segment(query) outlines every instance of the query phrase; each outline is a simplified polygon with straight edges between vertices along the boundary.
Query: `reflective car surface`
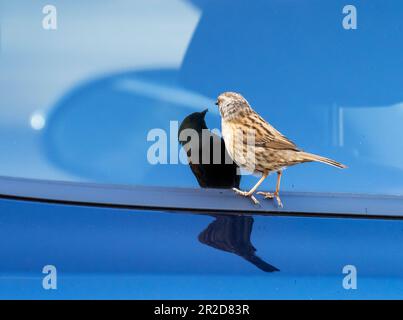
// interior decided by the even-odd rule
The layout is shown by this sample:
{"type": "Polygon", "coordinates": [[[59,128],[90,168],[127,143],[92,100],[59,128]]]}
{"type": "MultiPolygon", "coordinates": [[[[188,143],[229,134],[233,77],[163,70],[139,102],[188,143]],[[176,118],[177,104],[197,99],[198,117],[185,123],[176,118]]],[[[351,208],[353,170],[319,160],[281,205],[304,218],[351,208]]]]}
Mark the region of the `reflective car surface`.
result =
{"type": "Polygon", "coordinates": [[[402,251],[403,235],[403,222],[394,220],[292,217],[278,216],[215,214],[198,214],[190,212],[169,212],[102,208],[5,200],[0,200],[0,264],[0,298],[146,298],[163,299],[186,298],[223,299],[308,298],[340,299],[371,298],[401,298],[403,259],[402,251]],[[57,266],[57,290],[43,290],[42,283],[44,276],[41,269],[47,265],[57,266]],[[343,267],[353,264],[357,269],[357,290],[346,290],[343,286],[343,267]]]}
{"type": "MultiPolygon", "coordinates": [[[[268,298],[331,299],[402,298],[403,274],[403,129],[403,1],[360,0],[348,1],[356,10],[356,28],[346,28],[346,1],[286,0],[185,0],[53,1],[50,9],[41,1],[0,1],[0,298],[149,298],[264,299],[268,298]],[[304,150],[340,161],[349,167],[342,171],[315,162],[287,168],[282,183],[284,208],[278,208],[272,200],[266,200],[257,206],[227,190],[209,188],[239,187],[246,190],[257,182],[253,175],[231,176],[230,182],[222,184],[220,172],[211,173],[206,184],[189,164],[178,138],[178,131],[185,118],[202,111],[208,129],[220,129],[220,115],[214,103],[222,91],[240,91],[257,112],[304,150]],[[57,272],[57,290],[47,290],[43,285],[47,266],[53,266],[57,272]],[[157,142],[166,146],[163,152],[154,152],[157,142]],[[45,25],[53,13],[54,29],[45,25]]],[[[261,190],[273,190],[275,181],[270,177],[261,190]]]]}

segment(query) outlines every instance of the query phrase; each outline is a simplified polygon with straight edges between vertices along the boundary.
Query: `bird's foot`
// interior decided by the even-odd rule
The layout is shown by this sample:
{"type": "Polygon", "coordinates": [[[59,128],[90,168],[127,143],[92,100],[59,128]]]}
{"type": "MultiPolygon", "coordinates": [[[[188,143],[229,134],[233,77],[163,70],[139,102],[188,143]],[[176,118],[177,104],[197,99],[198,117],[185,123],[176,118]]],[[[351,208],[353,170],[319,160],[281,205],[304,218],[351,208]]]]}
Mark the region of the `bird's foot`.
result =
{"type": "Polygon", "coordinates": [[[278,207],[283,208],[283,206],[282,202],[278,193],[274,192],[275,193],[265,192],[257,192],[257,194],[262,195],[263,195],[265,199],[273,199],[275,198],[277,202],[278,207]]]}
{"type": "Polygon", "coordinates": [[[232,188],[233,191],[238,194],[245,197],[249,197],[253,202],[256,205],[260,204],[258,200],[253,196],[255,195],[248,193],[250,192],[240,190],[236,188],[232,188]]]}
{"type": "Polygon", "coordinates": [[[277,204],[279,208],[283,208],[283,204],[281,200],[279,195],[276,195],[277,204]]]}
{"type": "Polygon", "coordinates": [[[265,192],[260,191],[256,193],[263,196],[264,196],[265,199],[272,199],[276,196],[275,195],[274,193],[266,192],[265,192]]]}

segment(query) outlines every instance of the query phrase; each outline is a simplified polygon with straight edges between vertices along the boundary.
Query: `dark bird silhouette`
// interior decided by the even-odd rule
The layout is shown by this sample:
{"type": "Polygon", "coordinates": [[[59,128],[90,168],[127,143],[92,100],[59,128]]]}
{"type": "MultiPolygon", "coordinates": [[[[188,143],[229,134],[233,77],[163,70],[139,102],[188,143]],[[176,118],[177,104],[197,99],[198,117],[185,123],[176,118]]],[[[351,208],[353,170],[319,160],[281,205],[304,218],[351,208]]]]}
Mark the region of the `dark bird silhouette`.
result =
{"type": "Polygon", "coordinates": [[[248,216],[215,215],[216,219],[201,233],[198,238],[200,242],[214,248],[235,254],[250,262],[260,269],[266,272],[280,271],[277,268],[267,263],[255,254],[256,250],[252,244],[250,239],[254,221],[252,217],[248,216]]]}
{"type": "Polygon", "coordinates": [[[208,109],[201,112],[196,112],[189,115],[183,120],[179,128],[178,137],[179,141],[184,148],[187,154],[189,165],[201,188],[239,188],[241,176],[237,172],[238,167],[231,159],[226,149],[224,140],[219,136],[211,132],[208,128],[205,121],[205,116],[208,109]],[[193,129],[197,134],[197,145],[192,137],[188,137],[184,142],[181,138],[186,129],[193,129]],[[203,139],[203,129],[205,134],[207,138],[203,139]],[[196,155],[199,161],[194,161],[196,155]]]}

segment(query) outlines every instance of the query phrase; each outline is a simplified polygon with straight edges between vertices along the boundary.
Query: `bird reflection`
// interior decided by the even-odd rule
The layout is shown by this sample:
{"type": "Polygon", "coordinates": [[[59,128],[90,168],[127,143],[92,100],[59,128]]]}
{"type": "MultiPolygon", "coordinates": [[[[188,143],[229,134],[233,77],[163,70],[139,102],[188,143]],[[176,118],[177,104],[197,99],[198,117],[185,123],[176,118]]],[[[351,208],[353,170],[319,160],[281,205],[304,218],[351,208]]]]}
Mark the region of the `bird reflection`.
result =
{"type": "Polygon", "coordinates": [[[252,244],[250,239],[254,221],[252,217],[242,216],[215,215],[216,220],[213,221],[205,230],[201,232],[198,238],[200,242],[217,249],[235,254],[250,262],[263,271],[267,272],[280,271],[277,268],[267,263],[255,254],[256,250],[252,244]]]}
{"type": "Polygon", "coordinates": [[[180,126],[178,134],[180,142],[186,151],[189,165],[201,188],[226,188],[239,187],[241,176],[237,174],[238,166],[233,162],[224,161],[227,159],[232,160],[226,150],[224,140],[217,135],[209,131],[205,121],[207,109],[201,112],[196,112],[189,115],[183,120],[180,126]],[[193,129],[197,134],[197,139],[189,137],[185,140],[180,139],[186,129],[193,129]],[[203,139],[203,129],[208,139],[203,139]],[[195,155],[197,158],[198,162],[193,161],[195,155]],[[215,151],[221,153],[218,155],[214,154],[215,151]],[[192,152],[198,153],[192,155],[192,152]]]}
{"type": "MultiPolygon", "coordinates": [[[[208,130],[205,120],[206,110],[200,112],[196,112],[189,115],[182,121],[179,130],[179,138],[184,129],[193,129],[198,133],[199,139],[199,144],[190,148],[185,149],[190,167],[201,188],[228,188],[239,187],[241,178],[237,173],[238,166],[234,163],[229,164],[225,164],[225,157],[229,156],[225,148],[225,144],[222,138],[209,131],[210,138],[208,142],[203,142],[201,136],[202,129],[208,130]],[[199,164],[193,163],[190,152],[195,149],[199,152],[198,159],[203,159],[203,153],[206,149],[206,143],[211,143],[210,150],[218,150],[221,154],[221,162],[213,165],[213,151],[209,156],[211,161],[207,164],[202,164],[200,160],[199,164]],[[220,142],[220,148],[215,149],[213,145],[220,142]]],[[[216,219],[206,227],[207,228],[200,233],[198,238],[200,242],[216,249],[235,254],[243,258],[265,272],[271,272],[280,270],[269,264],[256,255],[256,250],[251,241],[251,236],[254,220],[251,216],[241,216],[216,214],[212,215],[216,219]]],[[[181,145],[185,147],[188,143],[192,144],[192,140],[180,141],[181,145]]]]}

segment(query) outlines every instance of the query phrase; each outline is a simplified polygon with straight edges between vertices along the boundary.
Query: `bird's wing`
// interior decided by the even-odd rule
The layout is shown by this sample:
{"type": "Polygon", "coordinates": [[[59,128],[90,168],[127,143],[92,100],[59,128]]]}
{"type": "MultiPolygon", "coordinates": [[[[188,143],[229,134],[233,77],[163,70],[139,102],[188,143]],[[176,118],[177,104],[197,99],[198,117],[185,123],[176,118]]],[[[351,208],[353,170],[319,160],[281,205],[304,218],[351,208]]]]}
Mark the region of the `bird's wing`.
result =
{"type": "Polygon", "coordinates": [[[248,114],[249,124],[250,128],[255,131],[255,138],[254,145],[258,147],[263,147],[275,149],[285,149],[298,151],[299,150],[297,146],[268,123],[260,116],[255,112],[251,112],[253,113],[248,114]]]}

